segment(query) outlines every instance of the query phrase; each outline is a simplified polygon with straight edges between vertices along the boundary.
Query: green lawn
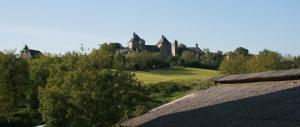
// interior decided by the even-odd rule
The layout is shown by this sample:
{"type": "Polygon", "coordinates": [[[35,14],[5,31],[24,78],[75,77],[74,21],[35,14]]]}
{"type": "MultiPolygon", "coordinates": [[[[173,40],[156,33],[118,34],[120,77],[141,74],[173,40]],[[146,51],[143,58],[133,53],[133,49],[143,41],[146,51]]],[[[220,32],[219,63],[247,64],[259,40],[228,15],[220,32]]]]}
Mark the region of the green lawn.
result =
{"type": "Polygon", "coordinates": [[[139,80],[143,81],[146,84],[150,84],[162,82],[176,82],[177,84],[181,84],[188,85],[192,82],[210,78],[217,75],[218,73],[218,71],[204,69],[188,68],[166,68],[164,69],[160,69],[145,71],[139,71],[133,72],[136,74],[136,78],[139,80]]]}
{"type": "Polygon", "coordinates": [[[169,68],[159,69],[144,71],[136,71],[132,72],[135,73],[137,79],[143,82],[147,91],[152,100],[148,108],[150,109],[145,110],[145,112],[149,110],[169,102],[184,96],[195,91],[205,89],[215,85],[215,84],[208,81],[203,81],[205,80],[213,77],[219,74],[219,72],[214,70],[201,69],[191,68],[184,68],[179,67],[175,68],[169,68]]]}

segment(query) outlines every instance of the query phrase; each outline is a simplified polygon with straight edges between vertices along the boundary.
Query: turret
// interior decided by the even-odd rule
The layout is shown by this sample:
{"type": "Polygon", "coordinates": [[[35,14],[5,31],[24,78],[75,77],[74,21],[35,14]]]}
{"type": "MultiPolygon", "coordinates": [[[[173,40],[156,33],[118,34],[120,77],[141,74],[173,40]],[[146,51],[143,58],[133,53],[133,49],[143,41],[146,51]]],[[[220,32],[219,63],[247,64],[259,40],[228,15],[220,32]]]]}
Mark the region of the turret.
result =
{"type": "Polygon", "coordinates": [[[176,39],[172,45],[172,56],[178,56],[178,41],[176,39]]]}
{"type": "Polygon", "coordinates": [[[139,51],[140,49],[140,41],[142,40],[134,31],[133,36],[128,43],[128,48],[129,48],[134,51],[139,51]]]}

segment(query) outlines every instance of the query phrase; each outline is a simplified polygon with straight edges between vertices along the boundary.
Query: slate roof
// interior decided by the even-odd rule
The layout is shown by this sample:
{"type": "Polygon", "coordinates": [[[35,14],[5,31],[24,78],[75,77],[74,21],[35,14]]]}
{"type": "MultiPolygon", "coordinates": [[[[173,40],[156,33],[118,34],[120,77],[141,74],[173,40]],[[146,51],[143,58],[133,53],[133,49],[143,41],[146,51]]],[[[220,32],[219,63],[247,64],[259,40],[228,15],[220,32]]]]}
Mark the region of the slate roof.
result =
{"type": "Polygon", "coordinates": [[[230,84],[224,84],[213,87],[206,90],[199,91],[167,104],[152,110],[145,114],[128,120],[122,123],[121,126],[126,127],[255,127],[300,127],[300,80],[294,80],[292,81],[259,82],[252,83],[230,84]]]}
{"type": "Polygon", "coordinates": [[[36,50],[29,49],[29,51],[32,57],[34,57],[42,54],[40,51],[36,50]]]}
{"type": "Polygon", "coordinates": [[[213,81],[217,83],[241,83],[250,82],[267,81],[276,81],[289,80],[293,80],[300,79],[300,69],[291,69],[289,70],[280,70],[270,71],[255,73],[247,74],[243,74],[231,75],[227,76],[214,80],[213,81]]]}
{"type": "Polygon", "coordinates": [[[202,53],[202,50],[198,49],[200,48],[194,47],[187,47],[188,49],[189,50],[196,53],[202,53]]]}
{"type": "Polygon", "coordinates": [[[149,52],[158,52],[161,50],[155,45],[145,45],[145,50],[149,52]]]}
{"type": "Polygon", "coordinates": [[[163,34],[161,38],[156,45],[163,44],[171,44],[168,40],[163,34]]]}
{"type": "Polygon", "coordinates": [[[134,31],[133,36],[129,41],[128,43],[131,42],[137,42],[141,40],[141,39],[134,31]]]}

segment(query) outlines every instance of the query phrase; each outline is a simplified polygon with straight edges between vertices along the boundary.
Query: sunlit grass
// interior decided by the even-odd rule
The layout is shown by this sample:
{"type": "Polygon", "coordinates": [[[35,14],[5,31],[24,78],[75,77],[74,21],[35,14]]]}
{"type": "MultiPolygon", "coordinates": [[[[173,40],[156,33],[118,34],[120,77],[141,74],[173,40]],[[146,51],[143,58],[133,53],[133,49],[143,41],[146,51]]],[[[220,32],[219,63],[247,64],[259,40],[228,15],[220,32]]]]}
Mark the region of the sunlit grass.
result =
{"type": "Polygon", "coordinates": [[[209,81],[203,81],[205,80],[213,77],[219,74],[219,72],[214,70],[201,69],[193,68],[183,68],[177,67],[179,68],[168,68],[152,70],[144,71],[135,71],[136,77],[138,80],[142,81],[145,85],[147,89],[147,92],[149,92],[151,98],[156,101],[150,106],[150,108],[154,108],[161,105],[177,99],[183,96],[198,90],[202,90],[208,88],[214,84],[207,82],[209,81]]]}
{"type": "Polygon", "coordinates": [[[166,68],[164,69],[160,69],[145,71],[139,71],[133,72],[136,74],[136,78],[139,80],[143,81],[146,84],[151,84],[161,82],[166,82],[169,81],[178,83],[176,84],[181,84],[186,85],[191,83],[192,82],[210,78],[217,75],[219,71],[203,69],[191,68],[166,68]]]}

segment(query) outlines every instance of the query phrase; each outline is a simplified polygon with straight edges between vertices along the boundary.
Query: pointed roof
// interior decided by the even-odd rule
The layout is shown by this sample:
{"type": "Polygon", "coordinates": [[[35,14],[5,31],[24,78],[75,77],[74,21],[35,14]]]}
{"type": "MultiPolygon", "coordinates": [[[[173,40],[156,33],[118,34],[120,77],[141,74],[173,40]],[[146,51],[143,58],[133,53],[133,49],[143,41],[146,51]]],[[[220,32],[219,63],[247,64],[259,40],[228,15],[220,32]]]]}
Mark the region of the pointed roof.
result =
{"type": "Polygon", "coordinates": [[[161,38],[156,45],[163,44],[171,44],[163,34],[161,38]]]}
{"type": "Polygon", "coordinates": [[[178,41],[176,40],[173,42],[178,44],[178,41]]]}
{"type": "Polygon", "coordinates": [[[128,43],[131,42],[136,42],[141,40],[141,39],[134,31],[133,36],[129,41],[128,43]]]}

